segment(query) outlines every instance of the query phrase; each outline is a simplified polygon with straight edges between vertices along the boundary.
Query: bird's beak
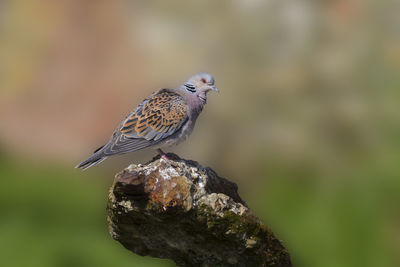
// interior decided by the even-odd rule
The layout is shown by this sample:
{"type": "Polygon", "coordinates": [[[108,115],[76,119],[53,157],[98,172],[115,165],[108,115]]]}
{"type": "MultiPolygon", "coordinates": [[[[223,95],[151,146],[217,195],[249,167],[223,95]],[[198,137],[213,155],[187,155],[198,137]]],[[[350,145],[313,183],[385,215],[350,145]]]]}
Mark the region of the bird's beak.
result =
{"type": "Polygon", "coordinates": [[[219,90],[214,86],[210,86],[210,89],[218,93],[219,93],[219,90]]]}

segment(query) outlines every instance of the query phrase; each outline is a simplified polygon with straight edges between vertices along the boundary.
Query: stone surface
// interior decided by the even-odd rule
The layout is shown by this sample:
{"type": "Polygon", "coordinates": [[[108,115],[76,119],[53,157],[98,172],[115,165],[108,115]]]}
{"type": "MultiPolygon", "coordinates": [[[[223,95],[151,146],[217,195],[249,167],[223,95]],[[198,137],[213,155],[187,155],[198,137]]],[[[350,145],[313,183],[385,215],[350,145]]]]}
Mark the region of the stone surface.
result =
{"type": "Polygon", "coordinates": [[[168,154],[168,160],[157,157],[147,164],[141,165],[132,165],[116,175],[114,182],[110,190],[108,206],[108,217],[110,233],[114,239],[118,241],[127,249],[139,255],[173,259],[178,266],[291,266],[290,257],[288,252],[270,230],[252,213],[238,194],[236,184],[220,177],[211,168],[204,168],[194,161],[184,160],[173,154],[168,154]]]}

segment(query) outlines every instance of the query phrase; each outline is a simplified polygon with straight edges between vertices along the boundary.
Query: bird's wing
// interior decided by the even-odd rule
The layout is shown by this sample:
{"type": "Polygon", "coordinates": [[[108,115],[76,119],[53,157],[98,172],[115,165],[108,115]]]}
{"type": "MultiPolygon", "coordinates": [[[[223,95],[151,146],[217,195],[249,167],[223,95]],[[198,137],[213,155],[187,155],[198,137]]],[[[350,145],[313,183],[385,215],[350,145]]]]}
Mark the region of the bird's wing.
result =
{"type": "Polygon", "coordinates": [[[171,135],[179,129],[188,118],[188,107],[182,96],[174,92],[163,89],[149,97],[139,105],[137,109],[128,116],[122,124],[119,131],[128,138],[139,138],[155,142],[171,135]]]}
{"type": "Polygon", "coordinates": [[[102,148],[102,152],[106,155],[125,153],[141,149],[150,146],[159,142],[173,134],[188,120],[188,106],[181,95],[163,88],[146,99],[126,118],[115,132],[109,143],[102,148]]]}

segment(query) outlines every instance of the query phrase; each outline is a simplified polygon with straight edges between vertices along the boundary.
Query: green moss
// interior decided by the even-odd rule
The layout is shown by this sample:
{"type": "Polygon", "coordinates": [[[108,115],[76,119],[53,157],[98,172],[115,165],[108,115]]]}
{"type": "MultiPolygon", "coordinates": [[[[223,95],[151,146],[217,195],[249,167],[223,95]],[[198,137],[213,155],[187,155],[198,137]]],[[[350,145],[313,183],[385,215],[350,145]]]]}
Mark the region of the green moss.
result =
{"type": "Polygon", "coordinates": [[[210,228],[218,226],[219,227],[223,227],[233,233],[257,233],[261,230],[264,230],[262,226],[255,221],[250,218],[246,216],[241,216],[231,211],[225,212],[223,216],[219,216],[214,212],[212,208],[204,204],[199,207],[197,212],[199,217],[203,217],[206,218],[208,227],[210,228]]]}

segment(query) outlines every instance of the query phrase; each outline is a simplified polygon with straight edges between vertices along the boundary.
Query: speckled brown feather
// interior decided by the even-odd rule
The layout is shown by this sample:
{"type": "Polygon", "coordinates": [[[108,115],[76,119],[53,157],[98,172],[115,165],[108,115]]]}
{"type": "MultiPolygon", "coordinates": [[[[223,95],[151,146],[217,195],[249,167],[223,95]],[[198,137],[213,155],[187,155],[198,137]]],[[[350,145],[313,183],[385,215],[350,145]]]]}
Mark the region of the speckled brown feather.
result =
{"type": "Polygon", "coordinates": [[[145,99],[133,113],[129,115],[123,123],[120,129],[121,133],[128,137],[141,138],[148,140],[152,140],[156,141],[176,131],[187,118],[187,112],[188,108],[182,96],[174,92],[164,89],[145,99]]]}

